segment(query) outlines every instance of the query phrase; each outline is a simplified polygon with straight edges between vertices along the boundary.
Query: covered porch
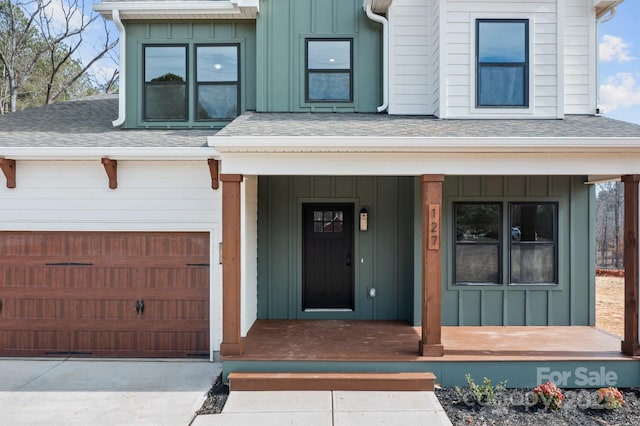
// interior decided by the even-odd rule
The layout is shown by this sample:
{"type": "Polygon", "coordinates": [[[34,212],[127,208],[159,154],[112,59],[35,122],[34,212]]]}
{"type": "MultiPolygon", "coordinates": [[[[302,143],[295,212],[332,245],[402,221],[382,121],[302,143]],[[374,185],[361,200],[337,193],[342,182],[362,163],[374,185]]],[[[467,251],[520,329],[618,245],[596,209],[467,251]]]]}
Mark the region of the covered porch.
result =
{"type": "Polygon", "coordinates": [[[257,320],[243,339],[243,354],[224,356],[224,374],[234,371],[308,372],[313,373],[330,370],[336,372],[434,372],[437,383],[449,386],[466,384],[465,375],[470,372],[477,381],[486,376],[496,381],[507,379],[509,387],[529,387],[546,378],[565,380],[565,387],[614,386],[633,386],[640,369],[639,357],[631,357],[620,352],[620,338],[594,327],[584,326],[495,326],[443,326],[441,332],[444,354],[440,356],[419,356],[418,349],[421,338],[421,328],[402,321],[303,320],[257,320]]]}

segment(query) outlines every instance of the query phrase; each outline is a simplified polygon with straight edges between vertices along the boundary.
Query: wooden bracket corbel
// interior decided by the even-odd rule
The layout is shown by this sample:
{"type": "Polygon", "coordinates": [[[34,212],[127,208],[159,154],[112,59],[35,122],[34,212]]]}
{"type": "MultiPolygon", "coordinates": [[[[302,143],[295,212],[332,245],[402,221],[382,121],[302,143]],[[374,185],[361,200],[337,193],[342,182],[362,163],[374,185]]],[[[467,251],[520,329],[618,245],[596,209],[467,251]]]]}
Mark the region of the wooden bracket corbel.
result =
{"type": "Polygon", "coordinates": [[[6,186],[11,189],[16,187],[16,160],[8,159],[0,157],[0,168],[4,174],[6,178],[6,186]]]}
{"type": "Polygon", "coordinates": [[[102,158],[101,161],[104,167],[108,177],[109,181],[109,189],[117,189],[117,160],[106,158],[102,158]]]}
{"type": "Polygon", "coordinates": [[[215,190],[219,189],[219,161],[214,159],[208,159],[208,163],[211,177],[211,186],[213,190],[215,190]]]}

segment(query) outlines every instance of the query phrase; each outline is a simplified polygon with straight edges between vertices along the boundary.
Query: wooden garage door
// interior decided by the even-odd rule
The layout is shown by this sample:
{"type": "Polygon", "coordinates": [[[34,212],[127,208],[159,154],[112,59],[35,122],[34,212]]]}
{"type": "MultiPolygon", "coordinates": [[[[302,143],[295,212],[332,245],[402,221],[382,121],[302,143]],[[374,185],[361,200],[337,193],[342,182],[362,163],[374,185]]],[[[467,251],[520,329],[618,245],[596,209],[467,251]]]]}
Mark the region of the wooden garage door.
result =
{"type": "Polygon", "coordinates": [[[209,235],[205,233],[15,232],[0,232],[0,355],[67,355],[145,357],[175,357],[208,356],[209,344],[209,235]]]}

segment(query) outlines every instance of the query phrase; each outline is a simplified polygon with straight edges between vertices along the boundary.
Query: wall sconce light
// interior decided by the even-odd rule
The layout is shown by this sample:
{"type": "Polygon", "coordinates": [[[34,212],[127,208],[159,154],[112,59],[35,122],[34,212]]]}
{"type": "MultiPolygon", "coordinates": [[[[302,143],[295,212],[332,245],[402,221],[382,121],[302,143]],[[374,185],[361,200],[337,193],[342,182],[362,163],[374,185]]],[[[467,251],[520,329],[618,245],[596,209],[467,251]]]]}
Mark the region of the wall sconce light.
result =
{"type": "Polygon", "coordinates": [[[359,225],[360,231],[367,231],[368,229],[368,212],[366,208],[361,208],[359,216],[360,220],[359,221],[359,225]]]}

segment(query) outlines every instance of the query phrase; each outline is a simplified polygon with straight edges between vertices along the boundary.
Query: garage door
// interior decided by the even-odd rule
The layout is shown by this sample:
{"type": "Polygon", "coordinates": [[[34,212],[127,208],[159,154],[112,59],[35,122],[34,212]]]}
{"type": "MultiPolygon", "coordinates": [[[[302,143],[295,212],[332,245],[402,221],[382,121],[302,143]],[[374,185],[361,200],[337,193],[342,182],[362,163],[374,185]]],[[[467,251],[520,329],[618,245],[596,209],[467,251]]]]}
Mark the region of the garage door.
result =
{"type": "Polygon", "coordinates": [[[17,232],[0,232],[0,355],[59,355],[138,357],[187,357],[208,356],[209,344],[209,235],[205,233],[17,232]]]}

